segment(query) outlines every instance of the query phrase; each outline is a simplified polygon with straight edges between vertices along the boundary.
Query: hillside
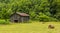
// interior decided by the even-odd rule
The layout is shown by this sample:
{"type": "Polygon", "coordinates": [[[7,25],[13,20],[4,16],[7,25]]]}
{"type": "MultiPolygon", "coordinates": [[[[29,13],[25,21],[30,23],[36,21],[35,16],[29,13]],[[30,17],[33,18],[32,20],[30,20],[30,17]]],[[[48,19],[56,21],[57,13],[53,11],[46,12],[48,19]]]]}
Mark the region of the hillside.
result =
{"type": "Polygon", "coordinates": [[[11,14],[15,12],[16,11],[17,12],[21,12],[29,14],[31,19],[33,20],[44,21],[59,21],[60,19],[60,0],[51,0],[53,1],[45,0],[0,0],[0,18],[3,19],[9,19],[11,14]]]}

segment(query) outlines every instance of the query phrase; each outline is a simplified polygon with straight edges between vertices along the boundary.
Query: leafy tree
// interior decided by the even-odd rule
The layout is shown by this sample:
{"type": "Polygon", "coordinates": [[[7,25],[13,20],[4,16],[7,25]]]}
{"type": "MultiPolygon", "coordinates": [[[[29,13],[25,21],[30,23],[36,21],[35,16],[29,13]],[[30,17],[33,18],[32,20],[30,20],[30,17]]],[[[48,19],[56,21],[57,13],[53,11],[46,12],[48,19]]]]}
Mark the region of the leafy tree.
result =
{"type": "Polygon", "coordinates": [[[8,19],[9,18],[11,14],[17,11],[17,12],[21,12],[29,14],[31,19],[41,21],[39,20],[45,21],[49,21],[47,20],[52,21],[55,19],[56,20],[60,20],[60,2],[59,4],[60,1],[58,0],[0,0],[0,18],[3,19],[1,18],[8,19]]]}

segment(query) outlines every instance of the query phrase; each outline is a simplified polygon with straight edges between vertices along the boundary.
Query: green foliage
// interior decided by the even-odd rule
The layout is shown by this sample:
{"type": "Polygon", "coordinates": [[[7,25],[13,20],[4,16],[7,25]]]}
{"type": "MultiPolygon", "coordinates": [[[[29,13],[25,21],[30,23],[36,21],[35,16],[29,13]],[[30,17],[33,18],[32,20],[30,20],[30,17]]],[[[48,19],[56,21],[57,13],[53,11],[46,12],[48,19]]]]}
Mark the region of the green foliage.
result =
{"type": "Polygon", "coordinates": [[[31,19],[34,20],[38,20],[41,21],[39,20],[46,21],[51,21],[56,20],[60,20],[60,5],[59,0],[52,0],[54,1],[48,0],[0,0],[0,18],[3,19],[9,19],[10,15],[16,11],[19,12],[23,12],[29,14],[31,19]],[[51,10],[52,10],[52,11],[51,12],[51,10]]]}
{"type": "Polygon", "coordinates": [[[1,20],[0,19],[0,24],[9,24],[10,22],[9,21],[1,20]]]}
{"type": "Polygon", "coordinates": [[[38,15],[34,18],[37,20],[46,22],[51,21],[57,21],[57,19],[55,18],[50,17],[40,12],[39,15],[38,15]]]}

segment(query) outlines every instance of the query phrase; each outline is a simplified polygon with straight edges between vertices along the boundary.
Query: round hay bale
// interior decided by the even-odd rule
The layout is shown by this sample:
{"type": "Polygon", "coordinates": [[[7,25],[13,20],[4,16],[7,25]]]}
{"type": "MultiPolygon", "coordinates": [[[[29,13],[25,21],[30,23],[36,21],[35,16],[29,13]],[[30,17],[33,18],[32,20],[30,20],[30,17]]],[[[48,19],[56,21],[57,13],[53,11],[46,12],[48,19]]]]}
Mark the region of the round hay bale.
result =
{"type": "Polygon", "coordinates": [[[52,25],[49,25],[48,27],[49,29],[53,29],[56,28],[52,25]]]}

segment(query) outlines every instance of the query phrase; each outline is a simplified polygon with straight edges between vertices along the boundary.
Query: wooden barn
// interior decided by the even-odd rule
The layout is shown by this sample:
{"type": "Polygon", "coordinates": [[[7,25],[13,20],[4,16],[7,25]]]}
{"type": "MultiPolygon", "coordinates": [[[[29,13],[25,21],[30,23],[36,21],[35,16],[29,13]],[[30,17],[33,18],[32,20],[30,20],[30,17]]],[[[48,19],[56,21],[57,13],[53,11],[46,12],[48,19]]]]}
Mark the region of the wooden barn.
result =
{"type": "Polygon", "coordinates": [[[15,13],[13,13],[10,18],[11,23],[12,22],[17,22],[15,23],[21,22],[25,22],[29,21],[29,15],[25,13],[21,13],[17,12],[15,13]]]}

